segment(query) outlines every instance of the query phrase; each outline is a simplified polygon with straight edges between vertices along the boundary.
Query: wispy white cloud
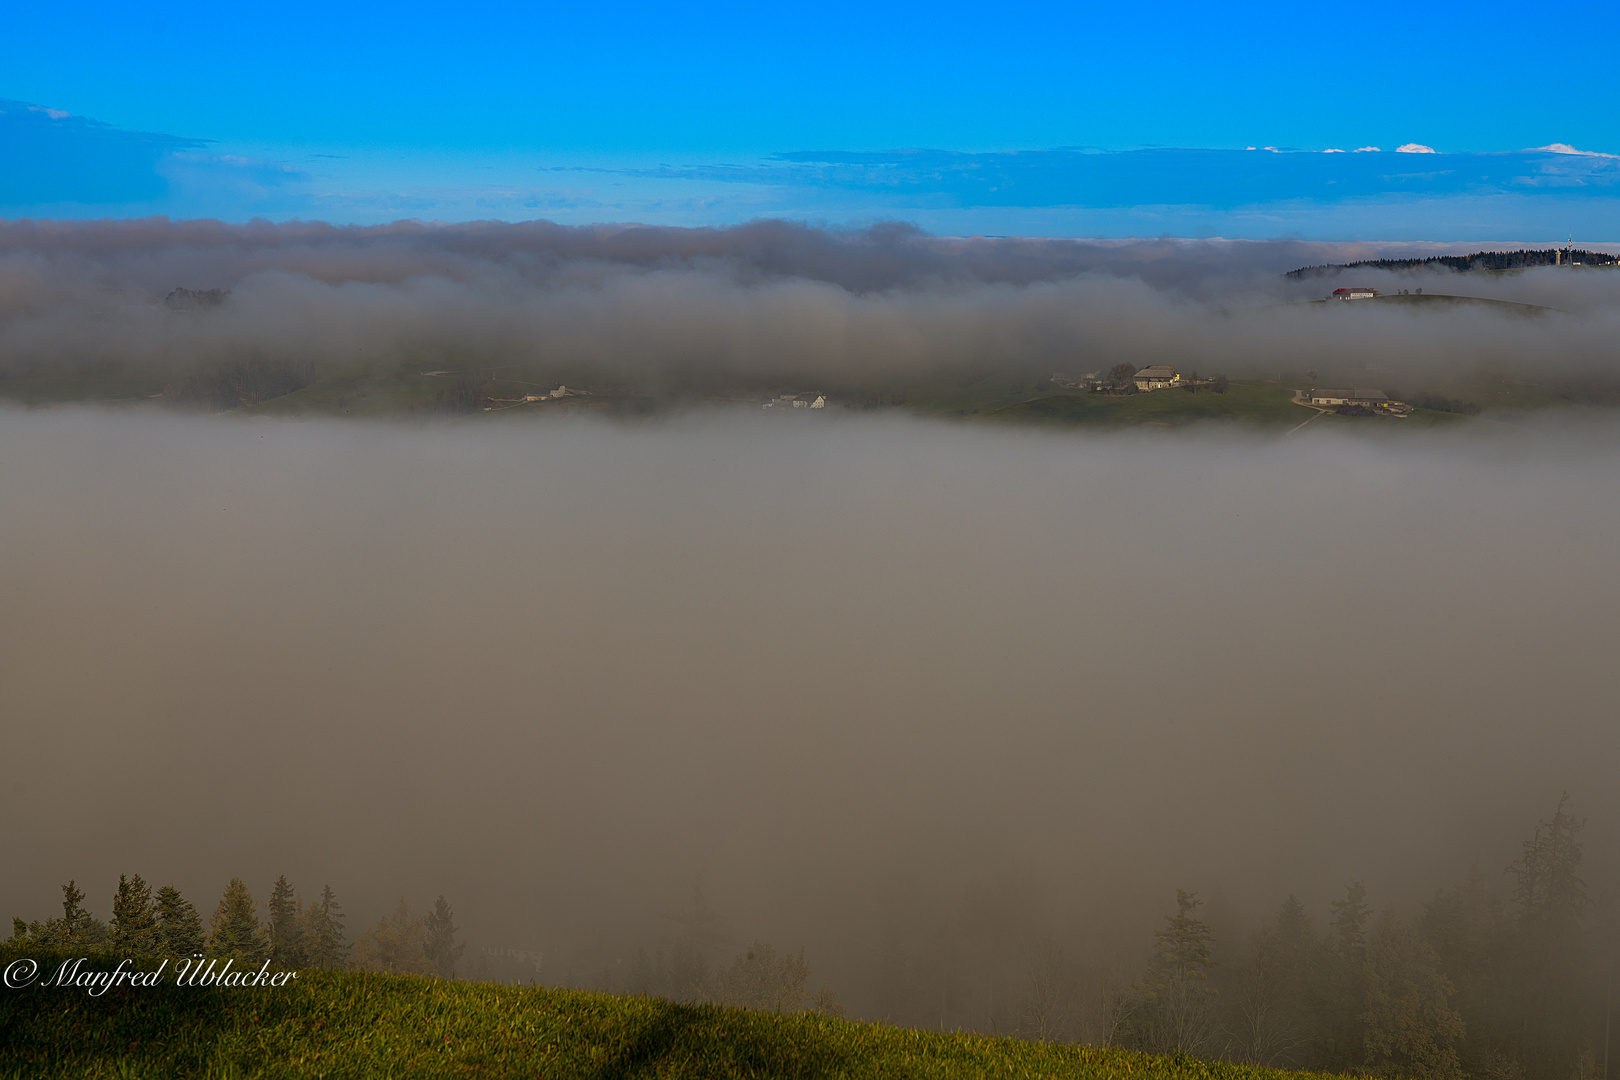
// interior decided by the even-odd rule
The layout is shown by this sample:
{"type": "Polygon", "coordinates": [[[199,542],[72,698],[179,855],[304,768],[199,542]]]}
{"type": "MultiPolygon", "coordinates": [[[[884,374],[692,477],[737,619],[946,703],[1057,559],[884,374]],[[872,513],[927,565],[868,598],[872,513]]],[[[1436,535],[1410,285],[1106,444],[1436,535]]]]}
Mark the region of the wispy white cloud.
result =
{"type": "Polygon", "coordinates": [[[1341,149],[1334,148],[1330,148],[1323,151],[1323,153],[1344,153],[1345,151],[1341,149]]]}
{"type": "Polygon", "coordinates": [[[1532,148],[1532,150],[1563,155],[1617,159],[1620,155],[1578,149],[1568,144],[1556,142],[1545,146],[1532,148]]]}
{"type": "Polygon", "coordinates": [[[1353,152],[1357,153],[1375,152],[1381,152],[1379,147],[1370,145],[1358,148],[1353,152]]]}
{"type": "Polygon", "coordinates": [[[1431,154],[1439,153],[1433,148],[1422,144],[1414,143],[1408,143],[1397,147],[1396,153],[1408,153],[1431,154]]]}

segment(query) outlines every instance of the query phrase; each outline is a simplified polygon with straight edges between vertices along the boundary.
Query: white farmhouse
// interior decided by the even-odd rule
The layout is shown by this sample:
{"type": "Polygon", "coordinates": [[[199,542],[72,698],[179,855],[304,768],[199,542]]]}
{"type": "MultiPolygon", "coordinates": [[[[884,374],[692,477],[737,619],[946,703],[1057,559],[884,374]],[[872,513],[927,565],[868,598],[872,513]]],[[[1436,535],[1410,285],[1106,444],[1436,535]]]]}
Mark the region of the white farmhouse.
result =
{"type": "Polygon", "coordinates": [[[1392,412],[1411,411],[1405,403],[1391,399],[1381,390],[1363,388],[1314,388],[1306,392],[1305,397],[1312,406],[1359,406],[1392,412]]]}
{"type": "Polygon", "coordinates": [[[1140,391],[1149,391],[1181,385],[1181,376],[1173,366],[1161,364],[1146,367],[1138,371],[1133,377],[1136,388],[1140,391]]]}

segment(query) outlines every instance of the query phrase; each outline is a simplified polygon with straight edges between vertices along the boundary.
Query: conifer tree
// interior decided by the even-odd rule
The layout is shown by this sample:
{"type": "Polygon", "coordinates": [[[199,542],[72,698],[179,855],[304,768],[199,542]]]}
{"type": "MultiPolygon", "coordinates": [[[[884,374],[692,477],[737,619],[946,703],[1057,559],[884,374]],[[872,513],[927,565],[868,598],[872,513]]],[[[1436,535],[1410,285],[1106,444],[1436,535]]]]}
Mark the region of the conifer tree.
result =
{"type": "Polygon", "coordinates": [[[1339,952],[1345,959],[1360,963],[1365,959],[1366,941],[1366,926],[1371,907],[1365,902],[1366,888],[1362,882],[1357,881],[1346,886],[1346,900],[1332,902],[1334,936],[1339,952]]]}
{"type": "Polygon", "coordinates": [[[210,925],[209,954],[221,958],[233,958],[245,963],[257,963],[266,958],[268,950],[257,916],[256,903],[244,882],[239,878],[233,877],[221,899],[210,925]]]}
{"type": "Polygon", "coordinates": [[[453,925],[451,907],[441,893],[426,918],[426,938],[424,946],[431,971],[446,980],[455,978],[455,965],[466,945],[456,943],[455,938],[458,928],[453,925]]]}
{"type": "Polygon", "coordinates": [[[1590,899],[1579,875],[1583,852],[1578,836],[1585,823],[1567,812],[1568,794],[1561,798],[1550,821],[1539,823],[1532,838],[1523,844],[1521,857],[1507,871],[1517,879],[1514,892],[1517,944],[1512,962],[1512,991],[1520,1021],[1518,1057],[1532,1077],[1563,1078],[1573,1071],[1586,1032],[1590,1032],[1592,1004],[1586,995],[1592,959],[1583,918],[1590,899]]]}
{"type": "Polygon", "coordinates": [[[79,943],[88,937],[87,930],[90,917],[82,905],[85,896],[84,892],[76,887],[76,879],[62,886],[64,914],[57,932],[58,939],[63,943],[79,943]]]}
{"type": "Polygon", "coordinates": [[[294,969],[304,966],[308,963],[304,922],[301,918],[301,906],[296,899],[294,889],[283,874],[275,883],[268,906],[269,913],[268,934],[271,960],[280,967],[294,969]]]}
{"type": "Polygon", "coordinates": [[[320,901],[309,906],[305,912],[305,963],[324,970],[342,970],[347,964],[350,946],[346,939],[344,927],[344,915],[332,889],[328,884],[323,889],[320,901]]]}
{"type": "Polygon", "coordinates": [[[1360,1068],[1366,1050],[1366,1040],[1363,1022],[1367,990],[1367,922],[1372,909],[1366,901],[1366,887],[1361,881],[1346,884],[1346,899],[1332,902],[1331,945],[1325,961],[1326,979],[1322,1002],[1327,1020],[1323,1064],[1339,1072],[1360,1068]]]}
{"type": "Polygon", "coordinates": [[[1199,1054],[1208,1050],[1215,1031],[1214,992],[1208,981],[1213,962],[1213,930],[1193,913],[1202,903],[1195,893],[1177,889],[1178,914],[1164,917],[1168,926],[1155,932],[1155,951],[1131,1009],[1130,1040],[1150,1050],[1199,1054]]]}
{"type": "Polygon", "coordinates": [[[156,902],[156,924],[157,946],[160,954],[181,958],[189,958],[204,952],[206,943],[200,916],[194,905],[184,898],[171,883],[159,889],[156,902]]]}
{"type": "Polygon", "coordinates": [[[127,877],[121,875],[117,892],[113,901],[112,944],[118,950],[131,956],[148,955],[157,949],[157,922],[150,887],[138,874],[127,877]]]}
{"type": "Polygon", "coordinates": [[[1462,1080],[1458,1048],[1465,1035],[1465,1023],[1450,1001],[1455,989],[1442,972],[1438,956],[1419,934],[1387,917],[1367,943],[1367,985],[1361,1019],[1366,1066],[1375,1073],[1428,1080],[1462,1080]]]}

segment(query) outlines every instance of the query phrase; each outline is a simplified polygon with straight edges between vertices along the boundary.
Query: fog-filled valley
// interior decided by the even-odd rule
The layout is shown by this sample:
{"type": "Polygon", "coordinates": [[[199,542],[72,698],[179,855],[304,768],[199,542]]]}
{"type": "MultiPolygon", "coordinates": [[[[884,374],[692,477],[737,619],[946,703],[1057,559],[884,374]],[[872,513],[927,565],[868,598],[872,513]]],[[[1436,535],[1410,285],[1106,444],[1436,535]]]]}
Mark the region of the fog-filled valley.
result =
{"type": "Polygon", "coordinates": [[[717,969],[758,941],[798,956],[851,1014],[935,1027],[1024,1032],[1041,970],[1064,972],[1063,1037],[1108,1039],[1108,1004],[1139,980],[1179,889],[1198,892],[1228,1000],[1250,935],[1295,894],[1323,930],[1349,883],[1363,882],[1370,907],[1409,923],[1477,868],[1484,891],[1510,903],[1522,844],[1560,807],[1582,820],[1589,943],[1599,942],[1612,912],[1616,821],[1613,532],[1620,523],[1620,434],[1600,420],[1406,435],[1034,434],[854,415],[782,419],[725,411],[633,425],[577,418],[507,428],[263,421],[74,409],[0,413],[0,644],[6,748],[3,911],[37,921],[59,909],[57,884],[75,879],[102,920],[121,873],[174,884],[207,916],[229,877],[241,876],[261,903],[282,873],[309,899],[333,885],[357,938],[405,896],[416,911],[447,895],[466,940],[460,975],[657,991],[651,971],[686,947],[717,969]]]}
{"type": "Polygon", "coordinates": [[[1466,251],[1442,245],[949,239],[890,224],[848,231],[769,221],[722,229],[408,224],[373,228],[154,221],[0,223],[0,710],[9,767],[0,792],[0,903],[18,947],[155,942],[131,932],[157,898],[169,952],[557,986],[1326,1069],[1535,1080],[1596,1076],[1616,939],[1615,531],[1620,525],[1620,271],[1611,267],[1294,269],[1466,251]],[[1350,304],[1323,298],[1346,284],[1383,294],[1350,304]],[[1141,381],[1149,364],[1181,372],[1166,390],[1141,381]]]}

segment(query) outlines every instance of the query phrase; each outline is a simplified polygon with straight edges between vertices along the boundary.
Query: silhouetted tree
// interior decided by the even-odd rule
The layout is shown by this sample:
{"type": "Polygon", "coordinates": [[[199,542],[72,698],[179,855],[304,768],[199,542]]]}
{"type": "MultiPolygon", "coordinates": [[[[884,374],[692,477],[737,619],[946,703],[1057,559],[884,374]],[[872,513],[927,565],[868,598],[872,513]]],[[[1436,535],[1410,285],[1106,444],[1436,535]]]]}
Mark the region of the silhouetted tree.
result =
{"type": "Polygon", "coordinates": [[[196,909],[171,883],[159,889],[156,901],[156,927],[157,947],[160,954],[187,959],[205,951],[206,943],[200,915],[196,909]]]}
{"type": "Polygon", "coordinates": [[[84,892],[77,888],[75,879],[62,886],[64,914],[62,918],[59,938],[62,943],[69,944],[76,943],[86,938],[85,927],[90,917],[87,911],[83,908],[84,892]]]}
{"type": "Polygon", "coordinates": [[[1210,1050],[1215,1030],[1214,990],[1209,984],[1209,974],[1213,964],[1213,932],[1209,926],[1193,914],[1202,903],[1195,893],[1177,889],[1178,914],[1164,917],[1168,926],[1155,932],[1155,949],[1143,980],[1130,997],[1134,1000],[1126,1012],[1124,1040],[1154,1051],[1196,1054],[1210,1050]]]}
{"type": "Polygon", "coordinates": [[[453,911],[442,893],[426,917],[426,931],[425,950],[430,970],[442,979],[453,979],[455,975],[455,965],[466,946],[455,941],[457,930],[453,923],[453,911]]]}
{"type": "Polygon", "coordinates": [[[350,947],[346,938],[344,923],[345,917],[331,887],[327,885],[323,889],[320,901],[306,909],[305,943],[306,947],[306,963],[323,970],[343,970],[347,965],[350,947]]]}
{"type": "Polygon", "coordinates": [[[1366,1068],[1377,1074],[1425,1080],[1458,1080],[1462,1075],[1457,1048],[1466,1032],[1463,1020],[1449,1002],[1454,988],[1441,972],[1439,958],[1417,932],[1387,918],[1369,938],[1366,948],[1366,988],[1362,1016],[1366,1068]]]}
{"type": "Polygon", "coordinates": [[[214,957],[231,958],[247,963],[258,963],[267,958],[268,946],[257,916],[257,906],[248,888],[240,878],[233,877],[221,899],[210,924],[208,952],[214,957]]]}
{"type": "Polygon", "coordinates": [[[150,888],[138,874],[128,877],[121,875],[117,892],[113,902],[111,944],[118,950],[132,956],[148,955],[156,951],[158,945],[157,920],[150,888]]]}
{"type": "Polygon", "coordinates": [[[1323,1027],[1320,1035],[1322,1043],[1316,1055],[1321,1066],[1347,1072],[1360,1066],[1366,1052],[1362,1020],[1366,990],[1367,924],[1371,911],[1364,884],[1358,881],[1347,885],[1345,899],[1332,902],[1328,946],[1324,953],[1320,976],[1322,984],[1319,994],[1323,1027]]]}
{"type": "Polygon", "coordinates": [[[1587,991],[1591,960],[1583,918],[1590,899],[1579,874],[1583,853],[1578,837],[1584,825],[1567,811],[1568,795],[1562,796],[1551,819],[1538,825],[1532,838],[1523,843],[1521,856],[1507,871],[1516,879],[1513,897],[1517,942],[1512,963],[1512,990],[1521,1022],[1516,1055],[1530,1076],[1562,1080],[1574,1069],[1591,1025],[1591,1003],[1587,991]]]}
{"type": "Polygon", "coordinates": [[[307,959],[305,944],[305,924],[301,916],[302,912],[291,884],[283,874],[275,882],[268,905],[269,918],[267,928],[270,960],[282,968],[296,969],[305,966],[307,959]]]}

